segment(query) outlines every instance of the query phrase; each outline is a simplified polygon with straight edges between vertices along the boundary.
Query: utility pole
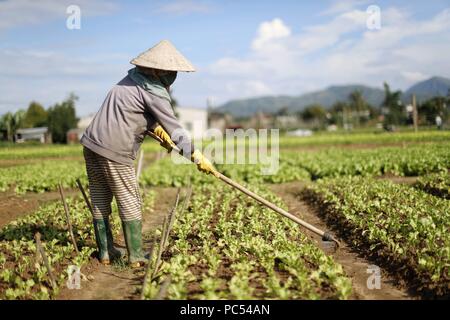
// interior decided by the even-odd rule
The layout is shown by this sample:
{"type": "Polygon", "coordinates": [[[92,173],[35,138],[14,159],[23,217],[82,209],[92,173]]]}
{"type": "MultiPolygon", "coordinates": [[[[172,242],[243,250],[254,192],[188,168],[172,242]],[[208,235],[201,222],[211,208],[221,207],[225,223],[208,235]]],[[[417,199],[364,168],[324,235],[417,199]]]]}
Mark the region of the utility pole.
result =
{"type": "Polygon", "coordinates": [[[414,131],[417,132],[418,132],[418,114],[416,102],[416,96],[414,93],[412,97],[413,116],[414,131]]]}

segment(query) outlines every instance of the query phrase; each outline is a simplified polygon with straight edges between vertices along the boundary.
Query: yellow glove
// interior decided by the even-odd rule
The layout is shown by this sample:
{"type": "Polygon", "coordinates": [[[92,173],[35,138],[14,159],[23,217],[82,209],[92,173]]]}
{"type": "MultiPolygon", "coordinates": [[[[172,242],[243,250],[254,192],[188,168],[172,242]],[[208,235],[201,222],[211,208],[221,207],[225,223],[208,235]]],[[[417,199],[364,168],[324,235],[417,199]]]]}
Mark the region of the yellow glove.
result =
{"type": "Polygon", "coordinates": [[[162,141],[160,145],[168,150],[170,153],[175,145],[173,141],[171,139],[168,133],[159,125],[153,130],[153,131],[162,141]]]}
{"type": "Polygon", "coordinates": [[[209,174],[212,174],[218,177],[218,173],[210,161],[209,161],[198,149],[193,152],[191,156],[191,160],[196,164],[199,171],[209,174]]]}

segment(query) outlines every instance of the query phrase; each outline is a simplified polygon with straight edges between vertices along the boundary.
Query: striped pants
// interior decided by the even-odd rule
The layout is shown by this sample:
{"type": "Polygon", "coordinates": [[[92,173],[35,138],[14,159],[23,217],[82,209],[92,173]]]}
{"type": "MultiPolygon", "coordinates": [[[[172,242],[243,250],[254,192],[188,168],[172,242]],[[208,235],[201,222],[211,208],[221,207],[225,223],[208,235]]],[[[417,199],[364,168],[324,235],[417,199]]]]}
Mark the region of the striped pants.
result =
{"type": "Polygon", "coordinates": [[[142,218],[142,201],[136,180],[135,171],[133,167],[118,163],[110,160],[95,153],[85,146],[83,151],[84,155],[89,183],[89,187],[94,219],[100,219],[108,217],[111,213],[111,203],[114,195],[118,208],[120,217],[122,221],[130,221],[142,218]]]}

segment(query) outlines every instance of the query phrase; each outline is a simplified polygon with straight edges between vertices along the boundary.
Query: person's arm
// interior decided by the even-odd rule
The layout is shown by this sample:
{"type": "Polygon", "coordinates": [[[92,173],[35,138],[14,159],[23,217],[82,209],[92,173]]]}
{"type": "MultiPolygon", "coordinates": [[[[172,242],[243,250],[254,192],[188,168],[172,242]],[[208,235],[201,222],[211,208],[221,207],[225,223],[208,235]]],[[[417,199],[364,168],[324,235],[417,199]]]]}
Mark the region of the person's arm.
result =
{"type": "Polygon", "coordinates": [[[187,158],[190,159],[195,147],[187,131],[183,128],[174,114],[170,103],[166,100],[153,95],[144,91],[142,93],[147,109],[157,123],[151,129],[155,130],[159,124],[168,134],[176,146],[181,150],[181,154],[187,158]]]}
{"type": "Polygon", "coordinates": [[[218,174],[212,163],[204,156],[200,150],[196,149],[189,136],[179,123],[173,112],[171,105],[167,100],[157,97],[148,93],[144,92],[144,99],[148,109],[151,114],[157,122],[151,129],[159,131],[158,135],[165,143],[165,147],[170,150],[172,141],[180,150],[182,155],[195,163],[200,171],[217,176],[218,174]],[[158,124],[162,127],[163,128],[158,128],[158,124]]]}

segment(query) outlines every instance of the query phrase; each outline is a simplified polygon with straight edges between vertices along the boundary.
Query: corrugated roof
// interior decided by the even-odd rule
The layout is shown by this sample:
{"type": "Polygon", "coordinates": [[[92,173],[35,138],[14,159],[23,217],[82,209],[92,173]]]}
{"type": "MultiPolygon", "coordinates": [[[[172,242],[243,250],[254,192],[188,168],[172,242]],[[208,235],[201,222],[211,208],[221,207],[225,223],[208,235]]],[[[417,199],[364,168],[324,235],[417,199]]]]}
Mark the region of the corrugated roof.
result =
{"type": "Polygon", "coordinates": [[[38,134],[47,133],[48,131],[48,127],[38,127],[36,128],[31,128],[19,129],[15,132],[18,134],[38,134]]]}

